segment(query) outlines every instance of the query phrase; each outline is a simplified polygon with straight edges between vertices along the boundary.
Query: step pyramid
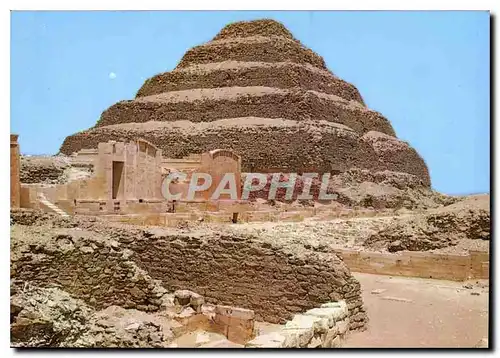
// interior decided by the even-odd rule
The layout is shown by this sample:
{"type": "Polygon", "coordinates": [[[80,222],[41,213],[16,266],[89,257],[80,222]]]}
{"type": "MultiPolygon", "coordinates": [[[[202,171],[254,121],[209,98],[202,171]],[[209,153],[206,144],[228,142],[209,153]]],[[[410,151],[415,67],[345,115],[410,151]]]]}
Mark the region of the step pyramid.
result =
{"type": "Polygon", "coordinates": [[[84,148],[96,148],[99,142],[111,140],[128,140],[144,138],[161,148],[165,157],[178,158],[215,149],[232,149],[242,156],[242,170],[248,172],[323,172],[337,173],[356,168],[378,171],[388,170],[416,175],[426,186],[430,186],[430,177],[425,163],[415,150],[405,142],[398,139],[389,121],[382,114],[367,108],[357,88],[329,72],[322,57],[305,47],[280,22],[265,19],[253,21],[232,23],[223,28],[211,41],[188,50],[173,71],[159,74],[147,80],[138,91],[135,99],[120,101],[104,111],[94,127],[67,137],[59,150],[67,155],[84,148]]]}

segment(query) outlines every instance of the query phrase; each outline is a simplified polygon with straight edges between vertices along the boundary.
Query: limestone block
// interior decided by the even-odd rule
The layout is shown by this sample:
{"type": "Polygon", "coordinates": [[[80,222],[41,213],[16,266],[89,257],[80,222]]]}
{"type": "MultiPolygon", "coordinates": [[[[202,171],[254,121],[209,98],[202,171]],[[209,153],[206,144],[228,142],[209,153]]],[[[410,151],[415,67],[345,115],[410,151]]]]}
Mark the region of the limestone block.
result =
{"type": "Polygon", "coordinates": [[[328,320],[328,326],[332,328],[335,323],[335,322],[341,320],[344,316],[345,318],[345,314],[343,309],[339,307],[334,307],[336,308],[316,308],[309,310],[304,314],[307,315],[325,318],[328,320]]]}
{"type": "Polygon", "coordinates": [[[343,300],[336,302],[328,302],[321,305],[321,308],[340,308],[343,312],[344,316],[340,319],[342,319],[348,315],[348,307],[347,303],[343,300]]]}
{"type": "Polygon", "coordinates": [[[201,312],[201,308],[204,303],[204,297],[196,293],[193,293],[190,298],[190,305],[197,313],[201,312]]]}
{"type": "Polygon", "coordinates": [[[222,315],[216,314],[211,322],[211,331],[222,334],[227,337],[228,333],[228,329],[230,322],[230,317],[222,315]]]}
{"type": "Polygon", "coordinates": [[[254,319],[255,315],[254,311],[248,309],[240,308],[229,306],[217,305],[215,308],[215,313],[221,315],[229,316],[242,319],[254,319]]]}
{"type": "Polygon", "coordinates": [[[315,333],[325,333],[328,329],[328,319],[320,317],[310,315],[296,314],[291,321],[288,321],[285,325],[285,329],[313,329],[315,333]]]}
{"type": "Polygon", "coordinates": [[[283,345],[284,348],[295,348],[306,347],[314,336],[314,328],[304,329],[292,329],[294,328],[289,329],[283,328],[282,333],[285,337],[285,341],[283,345]]]}
{"type": "Polygon", "coordinates": [[[281,348],[285,342],[285,337],[281,334],[277,332],[273,332],[268,334],[258,336],[245,344],[245,348],[281,348]]]}
{"type": "Polygon", "coordinates": [[[178,290],[174,292],[174,294],[175,304],[179,305],[184,306],[190,303],[190,299],[193,293],[192,291],[186,290],[178,290]]]}
{"type": "Polygon", "coordinates": [[[244,344],[248,341],[253,338],[254,334],[254,319],[242,319],[234,317],[230,317],[229,324],[227,332],[227,338],[231,341],[240,344],[244,344]]]}
{"type": "Polygon", "coordinates": [[[254,311],[246,309],[219,305],[214,308],[215,315],[214,320],[214,330],[223,334],[231,341],[236,343],[243,344],[253,338],[254,332],[254,318],[255,316],[254,311]]]}

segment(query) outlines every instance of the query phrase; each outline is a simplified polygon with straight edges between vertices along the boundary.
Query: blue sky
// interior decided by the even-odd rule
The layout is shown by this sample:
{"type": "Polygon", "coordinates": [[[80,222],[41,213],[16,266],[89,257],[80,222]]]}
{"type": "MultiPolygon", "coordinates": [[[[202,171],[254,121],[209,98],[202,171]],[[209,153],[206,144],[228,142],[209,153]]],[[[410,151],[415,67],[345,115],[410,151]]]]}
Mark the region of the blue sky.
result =
{"type": "Polygon", "coordinates": [[[436,190],[450,194],[489,192],[490,101],[489,12],[302,12],[298,11],[262,12],[251,11],[185,12],[11,12],[11,132],[19,133],[22,154],[55,154],[66,136],[94,125],[103,110],[120,100],[133,98],[145,79],[161,72],[173,70],[187,49],[210,40],[226,23],[267,17],[281,21],[302,43],[321,55],[334,73],[357,87],[369,107],[380,112],[390,120],[399,138],[408,141],[423,157],[429,167],[433,186],[436,190]]]}

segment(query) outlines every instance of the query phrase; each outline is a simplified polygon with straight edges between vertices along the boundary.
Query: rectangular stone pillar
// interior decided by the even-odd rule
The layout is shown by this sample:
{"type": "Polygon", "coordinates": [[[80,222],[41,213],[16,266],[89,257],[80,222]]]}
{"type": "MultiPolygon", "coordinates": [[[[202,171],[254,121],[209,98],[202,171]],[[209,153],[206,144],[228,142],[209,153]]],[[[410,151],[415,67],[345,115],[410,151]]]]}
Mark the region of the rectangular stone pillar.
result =
{"type": "Polygon", "coordinates": [[[254,338],[254,311],[252,310],[234,307],[218,305],[215,309],[214,325],[213,330],[226,336],[232,342],[240,344],[244,344],[254,338]]]}
{"type": "Polygon", "coordinates": [[[18,135],[14,134],[10,134],[10,165],[11,195],[11,208],[20,208],[20,193],[21,189],[20,180],[20,159],[19,155],[20,153],[18,141],[18,135]]]}

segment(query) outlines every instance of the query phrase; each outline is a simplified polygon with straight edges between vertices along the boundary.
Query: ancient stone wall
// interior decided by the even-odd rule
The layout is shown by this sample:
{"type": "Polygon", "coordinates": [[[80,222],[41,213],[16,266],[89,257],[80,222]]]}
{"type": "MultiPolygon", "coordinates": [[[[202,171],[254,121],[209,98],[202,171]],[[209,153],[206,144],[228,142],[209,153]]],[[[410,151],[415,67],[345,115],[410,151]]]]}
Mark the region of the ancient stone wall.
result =
{"type": "Polygon", "coordinates": [[[347,305],[344,300],[339,302],[330,302],[322,304],[321,307],[311,309],[301,314],[297,314],[278,331],[257,336],[252,340],[246,343],[245,348],[337,348],[341,346],[348,332],[350,320],[347,305]]]}
{"type": "Polygon", "coordinates": [[[384,275],[414,277],[459,281],[463,281],[471,279],[488,279],[489,275],[489,253],[485,252],[472,252],[466,255],[441,254],[429,252],[401,252],[397,254],[342,249],[337,251],[351,271],[357,272],[384,275]]]}
{"type": "Polygon", "coordinates": [[[152,121],[169,122],[179,121],[208,122],[226,118],[236,118],[253,116],[264,118],[285,118],[298,121],[314,120],[332,122],[342,124],[361,134],[371,131],[376,131],[393,136],[395,133],[389,121],[379,113],[368,109],[357,102],[344,100],[337,96],[298,89],[281,90],[265,87],[235,87],[231,88],[197,89],[175,92],[164,93],[156,95],[138,98],[132,101],[121,101],[104,111],[96,125],[97,127],[128,123],[140,123],[152,121]]]}
{"type": "MultiPolygon", "coordinates": [[[[231,149],[242,156],[242,171],[251,172],[272,172],[278,167],[279,171],[298,172],[307,172],[312,171],[326,172],[346,170],[353,166],[364,168],[373,168],[383,164],[378,161],[374,151],[369,144],[359,141],[355,133],[341,128],[327,128],[323,131],[315,131],[308,126],[292,125],[284,126],[279,125],[266,127],[242,125],[239,129],[237,125],[204,128],[203,132],[194,128],[190,131],[182,130],[174,127],[167,129],[141,131],[141,136],[158,146],[166,156],[173,158],[181,158],[193,153],[200,153],[216,149],[231,149]],[[185,143],[181,146],[176,144],[185,143]]],[[[67,137],[61,150],[68,153],[80,149],[84,145],[94,146],[111,138],[133,138],[136,134],[126,128],[100,127],[85,133],[67,137]]]]}
{"type": "Polygon", "coordinates": [[[387,168],[393,171],[413,174],[421,178],[424,183],[424,185],[430,187],[430,176],[426,164],[414,148],[411,148],[407,143],[396,138],[376,131],[372,131],[365,134],[362,138],[363,141],[370,143],[377,155],[380,161],[386,164],[387,168]]]}
{"type": "MultiPolygon", "coordinates": [[[[210,199],[213,195],[221,183],[221,182],[226,174],[230,174],[234,175],[235,192],[236,197],[231,198],[230,194],[224,194],[218,195],[217,199],[231,199],[235,200],[241,198],[241,157],[232,151],[230,150],[225,150],[217,149],[203,154],[200,168],[199,169],[200,172],[210,174],[212,181],[211,185],[204,194],[205,199],[210,199]]],[[[228,189],[232,183],[229,183],[223,188],[228,189]]]]}
{"type": "Polygon", "coordinates": [[[193,48],[187,51],[176,68],[182,68],[198,64],[202,64],[227,61],[229,60],[238,61],[254,61],[258,59],[263,62],[283,62],[306,63],[321,69],[326,69],[326,65],[323,58],[309,49],[304,47],[296,41],[277,36],[268,37],[258,36],[254,36],[243,39],[234,39],[216,40],[193,48]]]}
{"type": "Polygon", "coordinates": [[[148,311],[156,311],[161,303],[158,299],[166,291],[144,271],[138,268],[130,258],[132,253],[121,249],[118,242],[111,240],[105,240],[96,236],[87,237],[75,230],[68,230],[63,234],[55,235],[49,241],[32,244],[23,242],[23,238],[16,235],[12,239],[11,268],[11,276],[19,280],[31,282],[41,287],[55,284],[74,296],[97,308],[103,308],[114,305],[148,311]]]}
{"type": "Polygon", "coordinates": [[[331,75],[328,71],[320,70],[310,65],[298,64],[289,62],[281,63],[245,62],[229,61],[216,66],[206,65],[199,65],[159,74],[147,80],[137,93],[137,97],[143,97],[173,91],[178,91],[201,88],[236,87],[262,86],[283,89],[298,87],[303,89],[335,95],[344,99],[358,102],[364,104],[363,100],[359,92],[352,84],[331,75]]]}
{"type": "Polygon", "coordinates": [[[329,71],[323,58],[302,44],[279,22],[268,19],[229,24],[210,41],[188,50],[173,71],[157,75],[146,81],[134,99],[117,103],[106,110],[93,128],[66,138],[60,150],[68,154],[83,148],[90,148],[99,141],[146,138],[159,147],[171,158],[181,158],[192,153],[200,153],[216,149],[230,149],[242,156],[242,170],[268,173],[276,170],[298,172],[306,171],[318,172],[345,171],[355,167],[367,169],[400,171],[419,176],[426,185],[431,186],[426,164],[411,147],[401,149],[392,125],[382,114],[366,107],[358,91],[353,85],[339,79],[329,71]],[[373,141],[369,138],[358,138],[369,132],[379,132],[395,138],[385,142],[397,145],[381,146],[379,140],[373,141]],[[344,126],[343,135],[332,135],[332,131],[326,128],[328,123],[344,126]],[[272,120],[296,122],[285,130],[272,120]],[[256,117],[260,120],[259,125],[248,126],[256,117]],[[344,132],[353,132],[358,136],[354,139],[344,132]]]}
{"type": "Polygon", "coordinates": [[[96,162],[96,171],[95,178],[103,178],[106,184],[105,190],[99,197],[108,200],[115,199],[122,200],[127,199],[131,200],[161,198],[161,171],[162,155],[160,150],[149,142],[139,139],[128,143],[111,141],[107,142],[101,142],[97,145],[99,150],[99,154],[96,162]]]}
{"type": "Polygon", "coordinates": [[[256,320],[278,323],[283,323],[294,314],[319,306],[327,301],[346,299],[352,318],[351,329],[357,329],[364,325],[366,318],[360,293],[360,283],[350,275],[349,270],[339,258],[331,254],[312,252],[302,254],[284,251],[251,237],[242,237],[218,234],[173,234],[157,229],[145,233],[142,238],[136,236],[122,239],[130,242],[127,247],[136,253],[131,257],[141,267],[148,270],[151,277],[161,280],[167,290],[188,289],[203,295],[209,303],[228,305],[255,310],[256,320]]]}

